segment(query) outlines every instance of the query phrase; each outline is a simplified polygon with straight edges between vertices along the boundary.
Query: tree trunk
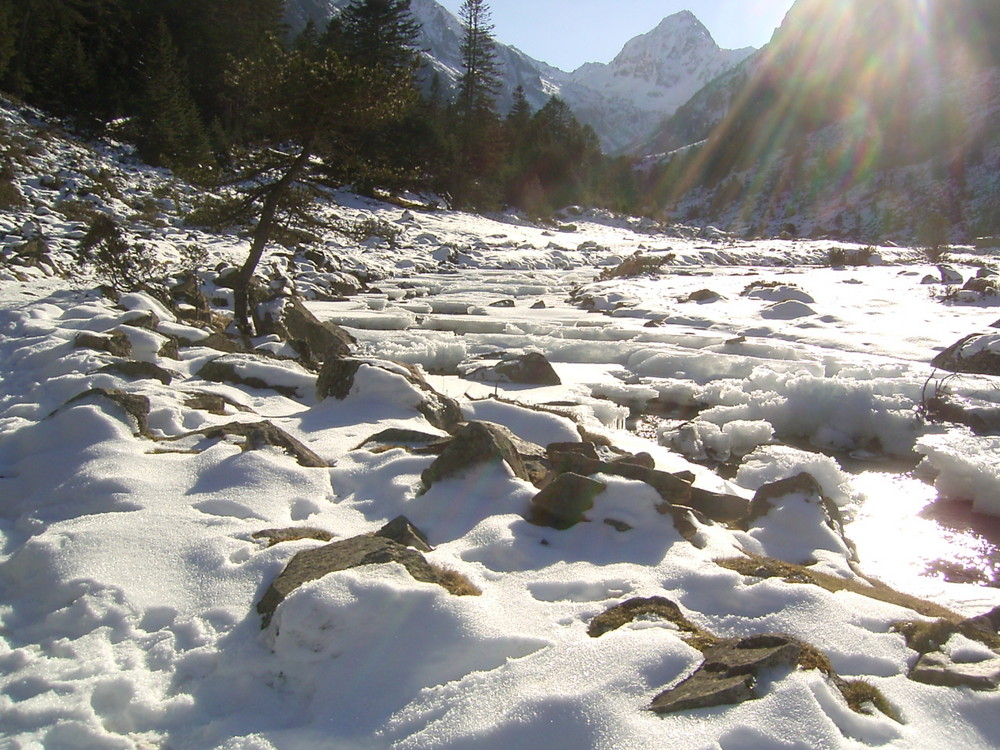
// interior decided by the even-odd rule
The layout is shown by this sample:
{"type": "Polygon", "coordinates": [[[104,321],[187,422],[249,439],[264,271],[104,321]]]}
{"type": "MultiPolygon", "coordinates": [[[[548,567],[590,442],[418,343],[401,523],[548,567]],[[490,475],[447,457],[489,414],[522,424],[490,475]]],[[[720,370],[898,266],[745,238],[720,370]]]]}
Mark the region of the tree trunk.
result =
{"type": "Polygon", "coordinates": [[[235,322],[241,333],[249,336],[252,332],[249,317],[249,288],[252,277],[275,227],[277,211],[283,197],[305,169],[312,154],[309,144],[304,144],[301,152],[281,178],[269,188],[262,208],[260,217],[253,233],[250,251],[237,277],[234,292],[235,322]]]}

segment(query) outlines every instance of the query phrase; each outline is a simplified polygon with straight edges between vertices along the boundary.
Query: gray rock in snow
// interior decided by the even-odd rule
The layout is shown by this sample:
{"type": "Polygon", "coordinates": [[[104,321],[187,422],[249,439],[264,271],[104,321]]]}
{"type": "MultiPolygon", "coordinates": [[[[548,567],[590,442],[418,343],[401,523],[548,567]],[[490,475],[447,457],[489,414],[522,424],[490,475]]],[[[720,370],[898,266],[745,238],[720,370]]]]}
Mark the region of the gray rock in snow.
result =
{"type": "Polygon", "coordinates": [[[420,552],[386,538],[372,535],[365,535],[339,541],[320,547],[300,552],[295,555],[269,587],[255,608],[262,618],[262,629],[269,625],[277,608],[288,595],[305,583],[321,578],[330,573],[367,565],[396,562],[404,566],[415,580],[432,583],[439,583],[440,577],[430,566],[420,552]]]}
{"type": "Polygon", "coordinates": [[[766,634],[735,640],[724,641],[704,650],[705,660],[695,672],[676,686],[656,695],[649,710],[662,714],[707,707],[737,704],[755,697],[753,689],[761,673],[768,669],[791,668],[797,661],[802,651],[802,644],[789,636],[766,634]]]}

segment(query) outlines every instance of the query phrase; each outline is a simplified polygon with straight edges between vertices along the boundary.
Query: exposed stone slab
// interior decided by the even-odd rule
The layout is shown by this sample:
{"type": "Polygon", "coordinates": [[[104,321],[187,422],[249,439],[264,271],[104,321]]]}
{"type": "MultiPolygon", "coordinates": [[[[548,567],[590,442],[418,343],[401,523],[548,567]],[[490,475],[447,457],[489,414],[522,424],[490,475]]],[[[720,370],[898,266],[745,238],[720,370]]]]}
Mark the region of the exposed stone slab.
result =
{"type": "Polygon", "coordinates": [[[127,357],[131,355],[132,349],[131,343],[127,335],[121,331],[115,331],[109,334],[102,334],[87,332],[80,332],[74,340],[73,348],[85,348],[105,352],[118,357],[127,357]]]}
{"type": "Polygon", "coordinates": [[[300,552],[291,559],[285,568],[271,584],[256,607],[257,611],[262,617],[262,629],[269,625],[278,606],[288,595],[307,582],[316,580],[330,573],[366,565],[396,563],[403,565],[415,580],[432,583],[439,583],[439,577],[426,561],[421,553],[387,538],[373,535],[365,535],[339,541],[317,548],[300,552]]]}
{"type": "Polygon", "coordinates": [[[300,465],[309,468],[326,468],[330,464],[298,440],[267,420],[257,422],[235,422],[207,428],[182,436],[201,435],[210,439],[220,439],[229,435],[246,438],[242,450],[258,450],[263,447],[270,446],[280,448],[296,459],[300,465]]]}
{"type": "Polygon", "coordinates": [[[660,714],[721,705],[736,704],[755,697],[753,688],[761,672],[767,669],[794,666],[802,652],[802,643],[783,635],[764,634],[736,640],[728,640],[704,649],[705,660],[695,672],[676,686],[660,693],[652,702],[650,709],[660,714]]]}
{"type": "Polygon", "coordinates": [[[956,663],[945,654],[936,651],[922,654],[909,673],[909,678],[915,681],[936,686],[953,687],[966,687],[978,690],[993,690],[1000,687],[1000,657],[980,662],[964,663],[956,663]]]}
{"type": "Polygon", "coordinates": [[[585,513],[594,507],[594,499],[606,489],[607,485],[584,476],[567,472],[560,475],[543,489],[532,499],[529,520],[536,525],[546,526],[565,531],[580,522],[586,520],[585,513]]]}
{"type": "Polygon", "coordinates": [[[520,455],[516,449],[506,428],[491,423],[481,422],[470,422],[454,434],[453,438],[441,454],[421,475],[424,488],[428,489],[437,481],[460,473],[475,465],[490,461],[505,461],[517,477],[530,481],[530,476],[520,455]]]}

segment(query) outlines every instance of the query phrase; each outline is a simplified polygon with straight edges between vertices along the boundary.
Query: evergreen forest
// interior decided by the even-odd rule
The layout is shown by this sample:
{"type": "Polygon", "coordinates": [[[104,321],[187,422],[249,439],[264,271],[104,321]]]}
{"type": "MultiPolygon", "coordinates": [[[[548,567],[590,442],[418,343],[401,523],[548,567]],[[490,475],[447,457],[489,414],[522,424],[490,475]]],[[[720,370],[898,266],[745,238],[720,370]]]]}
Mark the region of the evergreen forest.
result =
{"type": "Polygon", "coordinates": [[[513,207],[539,219],[566,205],[581,204],[621,211],[636,210],[633,162],[603,155],[593,129],[579,123],[567,105],[555,97],[535,112],[519,90],[509,112],[498,112],[499,75],[489,7],[485,0],[466,0],[461,8],[463,73],[451,91],[423,63],[416,41],[419,30],[408,0],[353,0],[322,29],[311,25],[293,37],[282,23],[284,2],[273,0],[0,0],[0,88],[7,96],[47,111],[88,134],[105,135],[133,144],[141,160],[209,183],[254,176],[262,187],[249,197],[267,240],[267,217],[277,213],[305,183],[347,185],[362,193],[408,190],[437,193],[456,208],[489,209],[513,207]]]}

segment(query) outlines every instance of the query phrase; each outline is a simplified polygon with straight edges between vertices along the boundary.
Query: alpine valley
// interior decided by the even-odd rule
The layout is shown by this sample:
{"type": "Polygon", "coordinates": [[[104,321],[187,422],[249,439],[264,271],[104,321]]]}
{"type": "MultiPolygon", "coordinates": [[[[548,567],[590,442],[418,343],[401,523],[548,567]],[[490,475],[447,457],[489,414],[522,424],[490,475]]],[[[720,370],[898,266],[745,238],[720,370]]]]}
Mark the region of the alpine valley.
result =
{"type": "MultiPolygon", "coordinates": [[[[730,70],[755,52],[753,48],[721,50],[702,23],[688,10],[666,17],[656,28],[629,41],[616,58],[607,64],[592,61],[569,73],[534,59],[514,47],[497,42],[497,53],[502,75],[502,89],[497,103],[502,114],[510,108],[514,90],[520,85],[533,108],[540,109],[554,94],[567,103],[581,122],[593,126],[606,153],[630,152],[653,138],[663,121],[712,80],[730,70]]],[[[435,0],[412,0],[411,12],[422,28],[419,43],[430,71],[449,89],[455,85],[462,71],[460,47],[464,29],[457,18],[435,0]]],[[[285,17],[293,34],[312,21],[320,29],[350,0],[289,0],[285,17]]]]}

